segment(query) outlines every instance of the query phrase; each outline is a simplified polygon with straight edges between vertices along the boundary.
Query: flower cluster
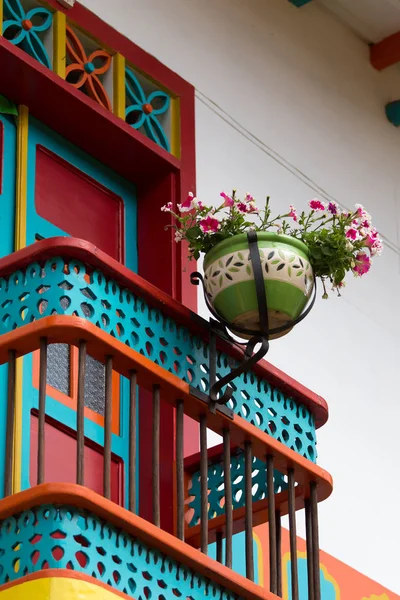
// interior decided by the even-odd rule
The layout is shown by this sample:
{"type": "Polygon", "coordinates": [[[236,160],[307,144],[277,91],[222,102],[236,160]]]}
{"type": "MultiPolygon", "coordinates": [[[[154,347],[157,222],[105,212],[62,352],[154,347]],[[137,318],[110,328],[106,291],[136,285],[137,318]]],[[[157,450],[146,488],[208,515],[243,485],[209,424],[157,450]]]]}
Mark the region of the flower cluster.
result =
{"type": "Polygon", "coordinates": [[[324,299],[327,295],[325,283],[329,280],[337,293],[344,284],[346,273],[351,272],[359,278],[370,270],[372,258],[381,254],[383,246],[377,231],[372,225],[370,216],[360,204],[355,204],[355,210],[351,212],[341,211],[338,205],[333,201],[325,203],[318,199],[312,199],[309,203],[309,210],[298,213],[295,207],[291,204],[287,213],[272,217],[268,196],[263,209],[259,209],[253,196],[248,193],[243,198],[239,198],[234,190],[231,195],[221,191],[221,202],[216,206],[206,206],[190,192],[185,201],[174,211],[171,201],[160,209],[172,215],[174,223],[168,226],[175,228],[175,241],[187,240],[191,257],[197,259],[201,252],[207,253],[218,243],[235,235],[246,233],[252,229],[258,232],[270,231],[291,236],[304,242],[309,248],[310,260],[315,276],[321,278],[324,289],[324,299]]]}

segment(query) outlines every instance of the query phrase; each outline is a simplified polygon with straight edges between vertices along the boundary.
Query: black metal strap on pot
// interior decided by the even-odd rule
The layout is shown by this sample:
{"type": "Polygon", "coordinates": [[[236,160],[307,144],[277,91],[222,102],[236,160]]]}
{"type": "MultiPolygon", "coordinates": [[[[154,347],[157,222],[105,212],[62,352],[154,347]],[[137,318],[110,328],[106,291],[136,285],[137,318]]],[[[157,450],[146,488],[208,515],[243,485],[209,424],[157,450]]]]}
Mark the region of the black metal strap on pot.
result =
{"type": "MultiPolygon", "coordinates": [[[[225,329],[223,335],[237,346],[238,342],[232,338],[226,330],[230,330],[236,334],[243,334],[252,338],[246,344],[242,362],[228,374],[217,381],[210,382],[210,401],[215,404],[226,404],[232,396],[233,390],[229,384],[237,377],[248,370],[266,355],[269,349],[269,336],[288,331],[305,318],[314,306],[316,295],[316,281],[314,277],[314,287],[312,299],[303,313],[295,319],[279,327],[269,329],[268,310],[267,300],[256,232],[251,230],[247,235],[252,266],[253,270],[259,314],[260,329],[256,331],[236,326],[222,318],[214,309],[211,304],[205,288],[204,279],[201,273],[195,272],[191,274],[191,283],[198,286],[201,281],[203,288],[204,298],[208,309],[215,318],[225,329]],[[222,396],[218,399],[218,395],[225,386],[227,386],[222,396]],[[260,348],[253,354],[255,347],[260,343],[260,348]]],[[[209,361],[216,360],[216,352],[211,352],[209,361]]],[[[212,326],[213,335],[221,333],[217,327],[212,326]]],[[[215,372],[215,365],[210,365],[210,372],[215,372]]]]}

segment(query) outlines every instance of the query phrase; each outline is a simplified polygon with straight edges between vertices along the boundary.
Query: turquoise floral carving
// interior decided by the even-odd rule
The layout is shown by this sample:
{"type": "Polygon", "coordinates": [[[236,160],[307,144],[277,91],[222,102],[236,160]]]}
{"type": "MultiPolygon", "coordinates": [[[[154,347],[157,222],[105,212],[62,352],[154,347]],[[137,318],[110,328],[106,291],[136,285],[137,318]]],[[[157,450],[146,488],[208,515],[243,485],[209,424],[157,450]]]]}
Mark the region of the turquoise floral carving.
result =
{"type": "Polygon", "coordinates": [[[50,59],[43,43],[38,34],[47,30],[51,27],[52,21],[52,13],[48,10],[39,6],[26,12],[19,0],[4,0],[4,9],[3,36],[13,44],[19,47],[46,67],[51,68],[51,64],[50,59]]]}
{"type": "Polygon", "coordinates": [[[170,144],[158,117],[168,111],[170,104],[170,97],[164,92],[160,90],[154,91],[147,96],[142,86],[137,77],[131,69],[127,67],[125,84],[127,97],[131,104],[126,108],[125,117],[132,127],[138,130],[143,127],[147,136],[166,150],[170,152],[170,144]]]}

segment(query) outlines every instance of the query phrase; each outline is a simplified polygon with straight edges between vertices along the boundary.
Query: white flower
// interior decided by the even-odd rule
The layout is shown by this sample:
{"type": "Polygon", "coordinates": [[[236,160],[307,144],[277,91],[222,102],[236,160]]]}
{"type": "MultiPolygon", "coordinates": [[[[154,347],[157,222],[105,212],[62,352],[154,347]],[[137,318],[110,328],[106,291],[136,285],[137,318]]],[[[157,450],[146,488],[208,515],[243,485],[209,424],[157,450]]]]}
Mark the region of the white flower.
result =
{"type": "Polygon", "coordinates": [[[161,207],[161,211],[166,212],[171,212],[173,206],[172,202],[168,202],[167,204],[161,207]]]}
{"type": "Polygon", "coordinates": [[[346,249],[352,251],[354,247],[352,243],[351,243],[349,239],[347,239],[346,242],[346,249]]]}
{"type": "Polygon", "coordinates": [[[178,243],[182,241],[183,239],[183,235],[181,231],[180,230],[176,230],[175,233],[175,242],[178,243]]]}

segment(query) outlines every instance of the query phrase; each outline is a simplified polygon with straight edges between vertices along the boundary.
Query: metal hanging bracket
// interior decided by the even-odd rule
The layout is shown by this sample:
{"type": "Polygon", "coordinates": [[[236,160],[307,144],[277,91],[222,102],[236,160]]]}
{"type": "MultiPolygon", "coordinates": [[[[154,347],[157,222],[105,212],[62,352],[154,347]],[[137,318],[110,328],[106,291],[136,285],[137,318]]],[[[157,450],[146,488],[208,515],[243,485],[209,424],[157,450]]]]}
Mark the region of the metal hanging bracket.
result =
{"type": "Polygon", "coordinates": [[[314,277],[314,291],[313,296],[308,306],[299,317],[279,327],[269,329],[268,310],[267,300],[256,231],[249,231],[247,235],[254,277],[259,316],[260,329],[257,331],[249,330],[239,327],[234,327],[217,313],[212,306],[206,291],[202,274],[198,272],[191,273],[191,284],[196,285],[202,284],[206,304],[214,319],[210,318],[209,361],[209,403],[211,412],[215,412],[217,405],[226,405],[232,397],[234,391],[230,383],[244,372],[246,372],[265,356],[269,349],[269,336],[287,331],[304,319],[310,312],[315,302],[316,294],[316,282],[314,277]],[[216,336],[227,339],[236,345],[245,346],[243,359],[241,363],[232,369],[230,373],[218,380],[216,376],[217,352],[216,336]],[[235,333],[243,334],[251,338],[245,343],[239,343],[228,333],[231,328],[235,333]],[[261,346],[255,351],[257,345],[261,346]],[[222,396],[221,393],[225,386],[222,396]]]}

